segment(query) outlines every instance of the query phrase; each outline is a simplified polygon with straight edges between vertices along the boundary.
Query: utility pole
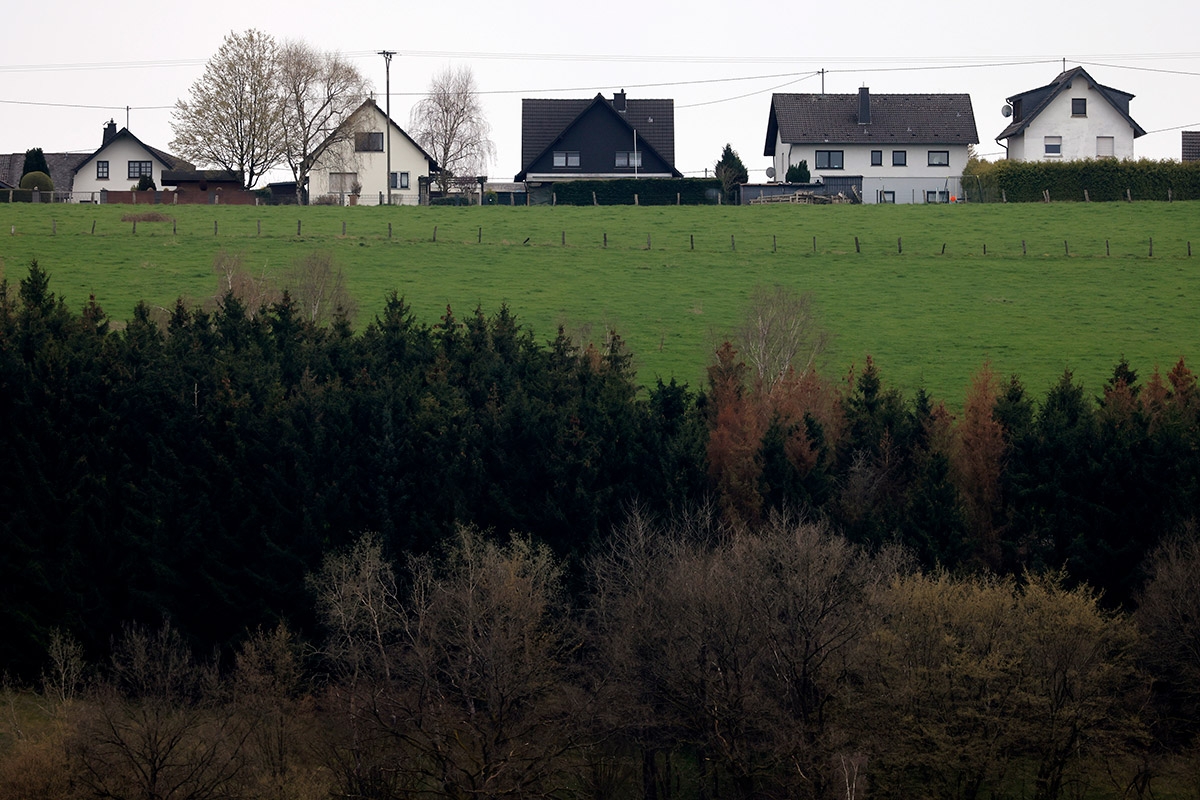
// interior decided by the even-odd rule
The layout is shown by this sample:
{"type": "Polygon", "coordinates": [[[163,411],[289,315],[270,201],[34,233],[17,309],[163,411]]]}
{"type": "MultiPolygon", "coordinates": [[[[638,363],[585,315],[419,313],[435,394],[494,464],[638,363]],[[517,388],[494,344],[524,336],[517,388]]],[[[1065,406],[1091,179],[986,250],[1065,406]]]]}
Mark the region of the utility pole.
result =
{"type": "Polygon", "coordinates": [[[384,128],[385,167],[385,193],[387,198],[386,204],[391,206],[391,186],[390,179],[391,171],[390,150],[391,126],[390,103],[390,63],[396,51],[382,50],[377,53],[383,56],[385,61],[385,112],[386,120],[384,128]]]}

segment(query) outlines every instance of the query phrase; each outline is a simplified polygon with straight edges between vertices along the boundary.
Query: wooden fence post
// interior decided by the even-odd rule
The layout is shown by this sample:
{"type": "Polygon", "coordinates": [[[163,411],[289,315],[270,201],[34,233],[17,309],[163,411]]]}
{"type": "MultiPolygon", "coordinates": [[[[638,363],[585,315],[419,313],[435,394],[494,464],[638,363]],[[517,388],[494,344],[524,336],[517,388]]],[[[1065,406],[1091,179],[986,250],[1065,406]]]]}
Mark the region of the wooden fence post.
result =
{"type": "Polygon", "coordinates": [[[1064,251],[1066,256],[1069,256],[1069,248],[1068,243],[1065,239],[1064,242],[1064,251]]]}
{"type": "Polygon", "coordinates": [[[434,225],[433,232],[432,241],[436,243],[437,239],[437,230],[438,226],[434,225]]]}
{"type": "Polygon", "coordinates": [[[902,254],[902,240],[899,236],[897,240],[898,254],[902,254]]]}
{"type": "Polygon", "coordinates": [[[694,234],[690,234],[690,250],[694,250],[694,234]]]}
{"type": "Polygon", "coordinates": [[[218,236],[218,221],[214,219],[214,236],[218,236]]]}
{"type": "Polygon", "coordinates": [[[1149,240],[1149,256],[1153,258],[1153,241],[1152,236],[1149,240]]]}
{"type": "Polygon", "coordinates": [[[345,237],[346,233],[346,223],[343,219],[342,224],[342,229],[341,233],[342,237],[345,237]]]}
{"type": "Polygon", "coordinates": [[[860,247],[859,238],[856,236],[854,237],[856,253],[860,253],[861,252],[860,247]]]}
{"type": "Polygon", "coordinates": [[[634,194],[635,206],[639,206],[640,205],[639,198],[638,194],[636,193],[634,194]]]}
{"type": "Polygon", "coordinates": [[[257,221],[257,235],[261,237],[261,219],[257,221]]]}
{"type": "Polygon", "coordinates": [[[1090,202],[1090,199],[1088,190],[1085,187],[1084,192],[1084,196],[1085,202],[1090,202]]]}
{"type": "Polygon", "coordinates": [[[389,220],[388,225],[388,238],[391,239],[393,235],[392,221],[391,223],[389,220]]]}
{"type": "Polygon", "coordinates": [[[298,238],[301,234],[301,230],[302,220],[298,220],[297,223],[297,236],[298,238]]]}
{"type": "Polygon", "coordinates": [[[1107,238],[1105,243],[1106,247],[1106,256],[1110,256],[1111,255],[1110,248],[1110,243],[1108,239],[1107,238]]]}
{"type": "Polygon", "coordinates": [[[652,249],[651,238],[651,236],[648,232],[647,237],[647,244],[646,249],[648,250],[652,249]]]}
{"type": "Polygon", "coordinates": [[[603,234],[603,248],[607,249],[607,234],[605,231],[603,234]]]}
{"type": "Polygon", "coordinates": [[[1027,254],[1026,246],[1026,242],[1023,238],[1022,243],[1022,254],[1023,256],[1027,254]]]}
{"type": "Polygon", "coordinates": [[[598,206],[597,198],[596,193],[594,190],[592,193],[593,203],[593,207],[598,206]]]}
{"type": "Polygon", "coordinates": [[[477,240],[477,244],[481,244],[482,240],[482,229],[480,226],[478,229],[477,240]]]}
{"type": "Polygon", "coordinates": [[[91,228],[91,234],[94,235],[95,231],[96,222],[97,221],[93,220],[91,228]]]}
{"type": "Polygon", "coordinates": [[[565,247],[566,246],[565,237],[565,230],[563,230],[561,236],[561,245],[565,247]]]}

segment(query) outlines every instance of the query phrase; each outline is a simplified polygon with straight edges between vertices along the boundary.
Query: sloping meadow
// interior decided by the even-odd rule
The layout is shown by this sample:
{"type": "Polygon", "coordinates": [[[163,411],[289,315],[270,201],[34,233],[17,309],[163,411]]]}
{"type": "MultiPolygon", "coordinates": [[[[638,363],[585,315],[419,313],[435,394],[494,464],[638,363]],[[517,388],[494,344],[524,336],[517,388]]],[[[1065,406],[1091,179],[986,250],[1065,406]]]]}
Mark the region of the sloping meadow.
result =
{"type": "Polygon", "coordinates": [[[1038,394],[1069,368],[1089,390],[1098,390],[1122,356],[1143,375],[1200,352],[1200,328],[1193,323],[1200,276],[1190,250],[1200,243],[1200,204],[1143,202],[908,206],[330,208],[262,207],[0,206],[0,272],[13,285],[36,257],[70,308],[80,309],[92,294],[113,319],[126,319],[138,301],[169,310],[178,298],[200,306],[230,287],[234,273],[266,299],[296,281],[297,266],[315,260],[340,273],[346,294],[354,301],[356,330],[372,319],[392,289],[403,295],[423,321],[436,323],[450,305],[460,317],[480,305],[489,313],[505,304],[544,341],[561,326],[576,340],[602,342],[610,329],[629,342],[642,384],[672,377],[700,386],[713,352],[735,328],[755,287],[780,285],[812,295],[821,323],[832,335],[820,369],[828,377],[842,375],[871,355],[889,381],[908,392],[920,387],[956,406],[972,373],[987,360],[1000,375],[1016,374],[1038,394]]]}

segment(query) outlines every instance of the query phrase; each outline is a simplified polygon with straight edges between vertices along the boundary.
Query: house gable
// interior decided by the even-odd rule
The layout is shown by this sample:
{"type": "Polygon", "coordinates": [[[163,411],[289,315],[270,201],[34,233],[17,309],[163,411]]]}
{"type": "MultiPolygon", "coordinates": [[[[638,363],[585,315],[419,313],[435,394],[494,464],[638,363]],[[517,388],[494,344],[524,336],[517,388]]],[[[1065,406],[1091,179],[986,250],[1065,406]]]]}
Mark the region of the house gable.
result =
{"type": "MultiPolygon", "coordinates": [[[[1128,126],[1129,155],[1132,155],[1132,140],[1146,134],[1145,130],[1131,118],[1129,111],[1132,94],[1100,84],[1080,66],[1059,74],[1050,84],[1011,96],[1007,100],[1012,109],[1012,121],[995,139],[1009,141],[1010,158],[1031,157],[1035,148],[1026,147],[1023,138],[1031,128],[1047,121],[1054,114],[1063,118],[1072,116],[1070,100],[1078,94],[1078,99],[1098,99],[1120,120],[1121,126],[1128,126]],[[1078,91],[1078,81],[1084,81],[1087,89],[1086,96],[1078,91]]],[[[1099,120],[1103,110],[1092,107],[1075,127],[1093,134],[1098,127],[1087,119],[1099,120]]],[[[1045,131],[1063,133],[1055,119],[1045,131]]]]}
{"type": "Polygon", "coordinates": [[[558,100],[524,99],[522,111],[522,170],[513,180],[524,181],[534,174],[543,179],[594,177],[603,178],[651,175],[683,177],[674,166],[674,120],[672,100],[629,100],[620,92],[611,102],[598,93],[592,100],[558,100]],[[620,167],[618,154],[631,154],[636,149],[642,164],[635,167],[627,158],[620,167]],[[555,164],[555,152],[574,154],[570,163],[555,164]]]}
{"type": "Polygon", "coordinates": [[[327,195],[340,196],[349,190],[348,184],[358,183],[363,197],[381,202],[387,193],[398,203],[414,203],[420,200],[420,181],[439,171],[438,163],[405,131],[385,114],[372,99],[368,99],[345,120],[338,133],[327,138],[315,151],[309,173],[308,194],[311,199],[327,195]],[[387,146],[380,140],[378,149],[359,146],[372,143],[369,134],[382,134],[387,133],[387,146]],[[385,175],[389,170],[389,156],[391,173],[396,176],[397,185],[388,187],[392,175],[385,175]]]}

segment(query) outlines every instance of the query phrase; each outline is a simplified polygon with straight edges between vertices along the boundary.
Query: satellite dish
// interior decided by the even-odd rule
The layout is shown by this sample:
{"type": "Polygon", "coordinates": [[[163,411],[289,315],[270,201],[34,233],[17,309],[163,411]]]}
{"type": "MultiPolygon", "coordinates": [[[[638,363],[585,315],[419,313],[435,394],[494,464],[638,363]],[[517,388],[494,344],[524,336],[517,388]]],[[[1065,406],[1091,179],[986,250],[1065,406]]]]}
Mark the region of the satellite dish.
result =
{"type": "Polygon", "coordinates": [[[1013,112],[1012,105],[1006,104],[1002,106],[1001,112],[1002,116],[1006,117],[1011,117],[1013,112]]]}
{"type": "Polygon", "coordinates": [[[776,173],[774,167],[767,167],[766,172],[766,177],[770,180],[774,179],[776,173]]]}

